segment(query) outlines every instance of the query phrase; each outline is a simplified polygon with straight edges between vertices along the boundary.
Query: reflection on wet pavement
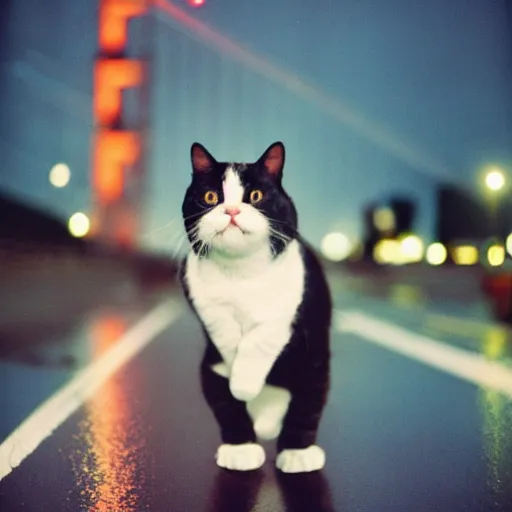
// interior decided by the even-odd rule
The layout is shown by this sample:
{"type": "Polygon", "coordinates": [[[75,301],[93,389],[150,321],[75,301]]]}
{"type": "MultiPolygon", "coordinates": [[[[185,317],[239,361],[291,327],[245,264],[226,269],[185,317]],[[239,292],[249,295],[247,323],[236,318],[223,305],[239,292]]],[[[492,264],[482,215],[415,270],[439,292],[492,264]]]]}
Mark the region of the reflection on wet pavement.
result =
{"type": "MultiPolygon", "coordinates": [[[[140,499],[146,483],[146,473],[141,465],[145,459],[143,455],[145,448],[144,437],[140,429],[142,418],[138,417],[123,375],[118,375],[107,381],[97,394],[85,405],[85,419],[79,424],[79,432],[75,439],[79,448],[73,453],[73,464],[78,486],[81,490],[81,504],[83,510],[102,512],[122,511],[127,512],[136,512],[141,510],[140,499]]],[[[90,346],[93,359],[98,357],[115,343],[127,329],[127,322],[121,316],[106,315],[90,325],[90,346]]],[[[137,376],[135,368],[130,377],[132,387],[137,376]]]]}
{"type": "MultiPolygon", "coordinates": [[[[488,486],[493,492],[496,505],[502,507],[502,510],[512,510],[512,435],[512,403],[508,398],[494,390],[483,388],[479,390],[478,397],[479,404],[482,415],[483,444],[488,468],[488,486]]],[[[489,360],[501,360],[504,353],[511,349],[507,339],[506,332],[502,329],[490,329],[482,340],[482,351],[489,360]]]]}
{"type": "Polygon", "coordinates": [[[301,511],[335,512],[332,500],[331,492],[328,480],[326,476],[323,472],[316,472],[307,474],[289,475],[278,472],[278,482],[283,491],[284,499],[287,507],[286,510],[290,512],[301,511]]]}
{"type": "Polygon", "coordinates": [[[495,504],[501,508],[499,510],[508,511],[512,510],[512,421],[512,402],[497,391],[482,389],[479,394],[480,407],[483,418],[483,443],[487,464],[488,487],[492,490],[495,504]]]}
{"type": "Polygon", "coordinates": [[[405,284],[395,284],[390,287],[390,292],[389,294],[390,302],[398,307],[409,309],[417,309],[422,307],[426,301],[425,295],[419,287],[405,284]]]}
{"type": "Polygon", "coordinates": [[[279,512],[335,512],[328,480],[323,471],[310,473],[289,475],[266,467],[266,471],[262,470],[244,473],[239,473],[223,470],[217,470],[210,493],[208,512],[262,512],[266,511],[279,512]]]}

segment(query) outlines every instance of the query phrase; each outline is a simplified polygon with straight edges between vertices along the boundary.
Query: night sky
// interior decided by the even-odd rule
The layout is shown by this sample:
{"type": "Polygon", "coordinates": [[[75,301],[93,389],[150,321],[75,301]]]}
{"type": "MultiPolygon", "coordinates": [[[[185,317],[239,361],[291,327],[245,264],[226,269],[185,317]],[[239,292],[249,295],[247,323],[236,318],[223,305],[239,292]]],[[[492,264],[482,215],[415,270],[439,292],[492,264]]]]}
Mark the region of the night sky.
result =
{"type": "MultiPolygon", "coordinates": [[[[356,238],[360,233],[361,208],[370,201],[384,202],[393,194],[409,195],[419,203],[418,231],[429,240],[433,233],[435,186],[441,181],[455,181],[469,188],[478,188],[478,174],[486,163],[497,163],[512,173],[512,10],[505,0],[432,0],[426,3],[419,0],[266,0],[262,1],[208,0],[203,8],[193,10],[184,2],[173,3],[214,30],[207,32],[202,24],[193,29],[157,8],[151,33],[132,32],[153,44],[151,112],[151,148],[144,244],[170,251],[180,237],[180,202],[190,177],[189,147],[197,139],[220,159],[255,160],[275,140],[283,140],[288,150],[285,185],[299,206],[301,230],[315,245],[327,231],[338,229],[356,238]]],[[[88,183],[91,120],[92,62],[96,49],[96,8],[94,2],[72,3],[62,0],[44,3],[34,0],[10,1],[10,14],[2,20],[0,83],[0,186],[66,217],[77,210],[88,211],[90,198],[88,183]],[[69,163],[73,173],[70,185],[62,190],[52,189],[47,180],[50,167],[59,160],[69,163]]]]}

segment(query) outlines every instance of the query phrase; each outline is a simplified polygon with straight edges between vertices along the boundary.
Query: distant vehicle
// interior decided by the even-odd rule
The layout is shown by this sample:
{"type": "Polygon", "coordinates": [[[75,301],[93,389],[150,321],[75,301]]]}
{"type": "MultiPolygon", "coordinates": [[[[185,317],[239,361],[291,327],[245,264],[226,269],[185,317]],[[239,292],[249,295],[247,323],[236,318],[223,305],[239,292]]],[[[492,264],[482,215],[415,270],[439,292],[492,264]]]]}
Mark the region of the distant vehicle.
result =
{"type": "Polygon", "coordinates": [[[498,271],[486,273],[482,284],[483,290],[489,297],[495,317],[500,321],[512,324],[512,268],[507,270],[505,268],[498,271]]]}

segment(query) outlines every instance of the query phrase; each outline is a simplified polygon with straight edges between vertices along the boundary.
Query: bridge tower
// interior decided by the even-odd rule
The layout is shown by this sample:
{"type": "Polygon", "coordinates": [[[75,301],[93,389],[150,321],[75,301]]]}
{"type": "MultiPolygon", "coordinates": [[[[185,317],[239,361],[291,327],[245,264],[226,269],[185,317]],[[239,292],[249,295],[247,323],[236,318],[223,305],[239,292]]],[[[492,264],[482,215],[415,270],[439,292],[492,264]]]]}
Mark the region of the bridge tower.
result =
{"type": "Polygon", "coordinates": [[[144,185],[147,173],[149,106],[149,70],[151,51],[151,32],[150,0],[99,0],[98,38],[99,50],[94,65],[93,99],[94,123],[92,139],[91,178],[92,200],[92,235],[100,241],[114,247],[130,250],[136,248],[141,229],[144,198],[144,185]]]}

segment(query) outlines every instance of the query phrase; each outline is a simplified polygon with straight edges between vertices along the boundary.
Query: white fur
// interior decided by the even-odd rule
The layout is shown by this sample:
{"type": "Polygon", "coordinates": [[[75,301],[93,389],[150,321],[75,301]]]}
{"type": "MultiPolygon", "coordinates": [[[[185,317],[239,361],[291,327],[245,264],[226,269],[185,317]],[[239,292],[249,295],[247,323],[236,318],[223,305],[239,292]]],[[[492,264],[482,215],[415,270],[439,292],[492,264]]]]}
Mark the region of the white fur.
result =
{"type": "Polygon", "coordinates": [[[244,188],[237,173],[236,173],[232,167],[228,167],[225,173],[223,183],[224,207],[238,207],[242,203],[244,192],[244,188]]]}
{"type": "Polygon", "coordinates": [[[273,261],[264,249],[250,256],[230,262],[220,262],[214,258],[199,259],[194,253],[190,253],[187,259],[186,279],[188,284],[191,298],[209,334],[229,369],[231,393],[238,399],[248,401],[253,399],[261,392],[266,378],[276,359],[290,339],[292,323],[303,296],[305,271],[299,244],[293,240],[281,255],[273,261]]]}
{"type": "Polygon", "coordinates": [[[258,437],[265,440],[269,440],[277,438],[281,431],[283,419],[288,409],[291,398],[290,392],[286,389],[269,385],[265,385],[259,395],[251,401],[247,403],[247,409],[253,421],[255,432],[258,437]]]}
{"type": "Polygon", "coordinates": [[[230,370],[226,363],[217,363],[219,364],[212,365],[211,369],[220,376],[227,378],[231,377],[230,376],[230,370]]]}
{"type": "MultiPolygon", "coordinates": [[[[283,418],[286,414],[291,398],[290,392],[286,389],[275,386],[265,385],[260,393],[252,400],[247,403],[247,409],[253,421],[254,428],[257,436],[261,439],[270,440],[277,438],[281,431],[283,418]]],[[[228,367],[225,363],[219,363],[212,366],[212,370],[219,375],[226,378],[230,378],[230,371],[228,367]]]]}
{"type": "Polygon", "coordinates": [[[216,454],[216,461],[218,466],[227,469],[241,471],[248,471],[260,468],[265,463],[265,453],[263,449],[260,445],[253,443],[246,443],[248,444],[234,445],[224,444],[219,447],[216,454]]]}
{"type": "Polygon", "coordinates": [[[276,460],[276,466],[282,471],[286,473],[299,473],[316,471],[322,469],[325,464],[325,453],[323,449],[316,445],[312,445],[305,449],[296,449],[284,450],[280,452],[276,460]]]}

